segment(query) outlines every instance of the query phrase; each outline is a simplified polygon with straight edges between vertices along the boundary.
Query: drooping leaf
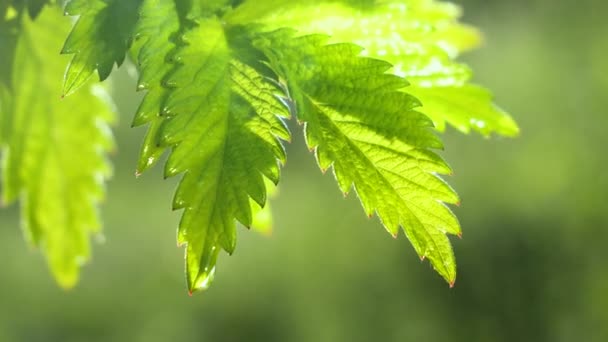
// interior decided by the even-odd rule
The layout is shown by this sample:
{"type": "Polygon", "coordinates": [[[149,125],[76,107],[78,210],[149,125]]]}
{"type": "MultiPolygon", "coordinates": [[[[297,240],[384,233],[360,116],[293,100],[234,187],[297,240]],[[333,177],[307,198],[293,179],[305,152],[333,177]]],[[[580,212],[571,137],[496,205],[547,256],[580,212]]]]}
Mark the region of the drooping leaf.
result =
{"type": "MultiPolygon", "coordinates": [[[[186,261],[189,291],[206,288],[212,280],[219,251],[223,249],[230,253],[234,251],[236,240],[236,220],[248,227],[252,226],[253,218],[250,200],[254,201],[261,207],[265,207],[267,192],[264,177],[276,184],[279,180],[279,163],[285,160],[284,150],[278,139],[289,139],[289,132],[280,117],[289,117],[288,109],[278,100],[279,89],[265,78],[263,65],[248,53],[238,54],[234,51],[248,51],[240,32],[227,32],[218,17],[200,18],[181,36],[182,44],[172,57],[178,65],[163,84],[170,89],[163,103],[162,121],[155,131],[156,135],[145,143],[164,148],[170,147],[172,151],[165,167],[166,177],[184,173],[175,195],[173,208],[184,210],[178,232],[178,241],[186,245],[186,261]]],[[[156,62],[152,59],[140,59],[142,70],[156,62]]]]}
{"type": "Polygon", "coordinates": [[[379,60],[357,57],[362,49],[352,44],[326,44],[328,37],[316,35],[296,36],[287,29],[262,35],[257,44],[266,53],[275,71],[286,81],[293,100],[297,104],[298,119],[306,123],[306,140],[310,149],[314,149],[319,166],[324,171],[333,168],[339,187],[345,194],[355,189],[367,214],[371,216],[376,212],[388,231],[396,237],[401,226],[420,257],[429,259],[435,269],[451,284],[456,280],[456,266],[451,246],[446,233],[460,235],[460,226],[454,215],[443,203],[458,203],[458,196],[436,173],[449,173],[450,169],[442,159],[430,150],[443,145],[430,129],[432,122],[424,115],[415,110],[420,104],[417,99],[401,91],[407,84],[404,79],[384,73],[390,69],[390,64],[379,60]]]}
{"type": "Polygon", "coordinates": [[[85,83],[96,70],[100,80],[105,80],[110,74],[115,64],[120,66],[124,60],[133,35],[133,30],[138,18],[138,8],[143,0],[72,0],[65,6],[65,14],[71,16],[79,16],[61,51],[65,54],[75,54],[65,73],[64,81],[63,94],[68,95],[72,93],[85,83]]]}
{"type": "Polygon", "coordinates": [[[10,92],[11,100],[4,123],[7,135],[3,152],[3,202],[8,203],[21,199],[24,231],[29,241],[45,253],[50,267],[58,282],[65,287],[71,287],[77,280],[79,266],[90,258],[89,235],[98,232],[100,225],[97,215],[97,205],[104,195],[104,181],[110,175],[111,169],[106,159],[106,153],[114,145],[107,125],[112,119],[112,114],[102,99],[103,91],[98,87],[89,87],[69,98],[61,100],[61,79],[66,61],[59,53],[62,43],[62,33],[67,34],[69,24],[57,9],[46,8],[34,23],[27,16],[23,16],[23,25],[18,41],[12,73],[10,92]]]}
{"type": "Polygon", "coordinates": [[[241,9],[236,11],[231,17],[241,20],[249,20],[265,24],[268,29],[287,27],[295,28],[301,33],[323,33],[331,36],[331,42],[352,42],[365,48],[363,55],[385,60],[393,64],[392,72],[407,79],[411,84],[407,91],[415,95],[422,103],[420,111],[431,117],[439,130],[443,132],[446,122],[465,133],[474,130],[486,135],[493,133],[509,136],[517,135],[519,130],[513,119],[493,104],[491,94],[480,87],[468,83],[471,77],[471,72],[468,67],[454,60],[459,54],[479,44],[481,35],[472,27],[459,23],[460,8],[453,4],[431,0],[390,0],[363,7],[348,5],[343,2],[275,1],[283,3],[277,10],[260,12],[257,18],[247,15],[255,4],[249,2],[241,9]]]}

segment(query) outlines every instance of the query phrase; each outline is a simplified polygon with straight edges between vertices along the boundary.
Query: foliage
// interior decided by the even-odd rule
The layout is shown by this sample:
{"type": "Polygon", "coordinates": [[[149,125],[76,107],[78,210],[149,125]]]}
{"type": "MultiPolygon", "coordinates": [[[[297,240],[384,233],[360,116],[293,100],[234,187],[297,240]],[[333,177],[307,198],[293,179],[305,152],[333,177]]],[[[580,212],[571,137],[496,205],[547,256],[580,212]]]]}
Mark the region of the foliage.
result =
{"type": "Polygon", "coordinates": [[[232,253],[236,248],[237,221],[244,226],[268,230],[267,196],[279,182],[286,156],[283,143],[292,139],[286,123],[293,116],[304,125],[306,142],[323,172],[332,169],[341,191],[346,195],[354,188],[368,216],[377,214],[385,228],[396,238],[402,228],[419,256],[427,259],[452,286],[456,278],[456,263],[447,234],[461,235],[460,225],[446,204],[458,204],[458,195],[437,175],[451,173],[450,168],[434,150],[444,148],[433,127],[443,132],[446,122],[459,130],[513,136],[519,132],[515,122],[493,104],[488,91],[470,83],[470,69],[454,60],[459,53],[479,43],[478,31],[457,22],[460,12],[454,5],[428,0],[360,1],[96,0],[71,0],[65,6],[65,14],[78,17],[62,48],[56,31],[65,32],[70,21],[49,5],[34,22],[28,18],[39,13],[42,1],[14,1],[0,8],[1,68],[0,73],[0,110],[4,151],[3,196],[9,203],[21,197],[27,237],[46,252],[52,269],[61,284],[68,287],[76,281],[77,265],[88,257],[88,233],[97,230],[96,206],[103,194],[103,181],[110,173],[104,155],[113,146],[106,127],[112,118],[99,86],[91,87],[88,81],[96,71],[102,81],[130,55],[139,70],[138,90],[147,92],[135,115],[134,126],[148,125],[136,173],[147,171],[169,150],[164,172],[166,177],[182,176],[173,200],[173,208],[183,210],[178,232],[178,243],[186,245],[186,269],[189,291],[206,288],[212,281],[220,249],[232,253]],[[57,52],[73,55],[60,85],[64,59],[57,52]]]}
{"type": "Polygon", "coordinates": [[[77,279],[79,265],[89,258],[89,232],[97,232],[101,226],[97,217],[97,205],[104,195],[104,180],[111,174],[111,168],[106,159],[106,154],[114,145],[108,125],[112,120],[113,113],[104,101],[104,89],[99,86],[92,86],[66,99],[60,100],[61,83],[57,82],[64,74],[66,57],[48,58],[50,51],[56,51],[62,37],[56,34],[57,29],[66,33],[70,25],[55,11],[46,11],[33,23],[26,15],[22,20],[22,31],[15,47],[14,62],[10,78],[12,82],[5,85],[10,93],[10,111],[3,114],[3,129],[4,155],[2,171],[3,202],[10,203],[21,197],[24,229],[28,240],[46,252],[51,268],[61,286],[72,286],[77,279]]]}

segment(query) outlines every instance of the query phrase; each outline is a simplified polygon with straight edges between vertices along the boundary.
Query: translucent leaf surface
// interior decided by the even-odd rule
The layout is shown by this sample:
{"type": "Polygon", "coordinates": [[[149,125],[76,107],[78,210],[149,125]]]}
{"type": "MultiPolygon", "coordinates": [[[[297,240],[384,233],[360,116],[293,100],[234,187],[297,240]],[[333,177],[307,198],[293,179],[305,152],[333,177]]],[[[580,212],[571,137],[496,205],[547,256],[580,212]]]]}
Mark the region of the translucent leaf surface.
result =
{"type": "Polygon", "coordinates": [[[415,93],[422,104],[420,111],[431,117],[439,130],[443,130],[446,122],[465,133],[474,130],[486,135],[493,133],[509,136],[517,135],[519,130],[512,118],[493,104],[491,94],[480,87],[469,84],[471,73],[468,67],[454,60],[461,52],[476,46],[480,41],[480,34],[473,28],[458,22],[461,10],[453,4],[431,0],[377,1],[367,6],[355,6],[333,1],[318,2],[300,1],[276,1],[275,10],[261,12],[256,19],[246,14],[253,10],[254,3],[249,2],[231,16],[236,20],[249,20],[263,23],[269,28],[293,27],[302,33],[324,33],[331,36],[331,42],[352,42],[365,48],[363,55],[381,59],[393,64],[392,72],[407,79],[411,85],[408,91],[415,93]]]}
{"type": "Polygon", "coordinates": [[[79,16],[61,51],[65,54],[75,54],[65,73],[63,94],[68,95],[84,84],[91,75],[97,70],[100,80],[105,80],[110,74],[115,64],[121,65],[124,60],[127,50],[131,42],[134,28],[138,17],[138,9],[142,0],[72,0],[65,6],[65,14],[71,16],[79,16]]]}
{"type": "Polygon", "coordinates": [[[103,181],[110,175],[111,170],[104,154],[114,145],[107,124],[113,117],[107,106],[97,95],[103,94],[102,88],[89,88],[67,99],[61,100],[61,81],[67,59],[58,54],[63,42],[62,33],[67,34],[69,24],[56,9],[45,9],[33,24],[26,15],[17,46],[10,90],[11,102],[3,125],[7,134],[3,150],[3,202],[10,203],[21,198],[24,231],[29,241],[40,248],[46,255],[52,271],[61,285],[65,287],[71,287],[77,280],[79,266],[90,258],[89,234],[99,231],[100,225],[97,215],[97,205],[104,195],[103,181]]]}
{"type": "Polygon", "coordinates": [[[414,109],[420,105],[419,100],[399,90],[408,85],[402,78],[384,73],[391,67],[387,62],[357,56],[361,48],[351,44],[326,44],[328,37],[316,35],[294,37],[292,31],[280,30],[263,36],[257,43],[267,54],[275,71],[287,81],[290,93],[297,106],[299,120],[306,122],[306,140],[310,149],[314,150],[320,169],[325,171],[332,167],[340,189],[346,194],[354,187],[367,214],[371,216],[376,212],[387,230],[396,237],[401,226],[420,257],[429,259],[435,269],[451,284],[456,280],[456,267],[453,252],[446,233],[460,235],[460,226],[454,215],[443,203],[458,203],[458,198],[454,191],[435,174],[451,172],[441,158],[429,149],[442,147],[441,141],[431,131],[432,121],[414,109]]]}
{"type": "Polygon", "coordinates": [[[421,110],[434,120],[437,130],[444,131],[446,121],[462,132],[467,133],[474,130],[485,136],[495,133],[505,136],[516,136],[519,132],[519,128],[512,118],[493,103],[491,94],[484,88],[471,84],[466,84],[459,86],[421,87],[408,87],[408,92],[420,99],[424,104],[421,110]]]}
{"type": "Polygon", "coordinates": [[[185,14],[180,15],[174,1],[160,0],[144,0],[141,6],[140,18],[135,29],[135,36],[136,40],[133,48],[139,71],[138,90],[145,90],[146,92],[133,121],[133,126],[137,126],[150,123],[142,148],[137,166],[137,174],[142,173],[157,162],[165,150],[156,139],[158,131],[163,119],[161,113],[169,90],[162,85],[169,72],[175,68],[175,64],[170,60],[177,46],[177,37],[182,30],[185,14]]]}
{"type": "MultiPolygon", "coordinates": [[[[232,254],[236,243],[236,220],[249,228],[254,220],[250,200],[261,207],[265,207],[267,195],[264,177],[277,184],[279,177],[279,162],[285,159],[284,150],[278,138],[289,139],[289,133],[280,118],[290,114],[277,97],[279,89],[264,78],[264,67],[247,53],[236,56],[235,51],[249,51],[239,32],[226,32],[219,18],[198,19],[181,37],[181,45],[171,57],[178,65],[163,82],[169,90],[162,104],[163,112],[154,136],[145,142],[152,148],[171,148],[172,152],[165,166],[166,177],[184,173],[174,198],[174,209],[184,209],[178,232],[178,241],[186,245],[188,285],[190,291],[206,288],[214,277],[215,265],[221,248],[232,254]]],[[[144,71],[158,60],[144,58],[139,60],[144,71]]],[[[148,36],[148,44],[154,44],[155,36],[148,36]]],[[[145,44],[138,54],[142,57],[146,48],[145,44]]]]}

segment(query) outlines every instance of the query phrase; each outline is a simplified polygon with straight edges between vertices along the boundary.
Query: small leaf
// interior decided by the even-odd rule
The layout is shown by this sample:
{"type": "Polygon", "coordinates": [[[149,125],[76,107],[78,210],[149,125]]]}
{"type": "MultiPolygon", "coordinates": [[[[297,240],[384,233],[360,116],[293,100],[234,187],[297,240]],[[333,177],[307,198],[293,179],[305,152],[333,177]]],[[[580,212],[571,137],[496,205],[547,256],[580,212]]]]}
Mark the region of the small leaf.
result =
{"type": "Polygon", "coordinates": [[[96,70],[101,81],[105,80],[110,74],[115,64],[120,66],[131,43],[134,27],[138,18],[138,9],[142,0],[72,0],[65,6],[65,14],[71,16],[79,16],[61,51],[64,54],[75,54],[65,73],[63,92],[64,97],[71,94],[84,84],[96,70]]]}

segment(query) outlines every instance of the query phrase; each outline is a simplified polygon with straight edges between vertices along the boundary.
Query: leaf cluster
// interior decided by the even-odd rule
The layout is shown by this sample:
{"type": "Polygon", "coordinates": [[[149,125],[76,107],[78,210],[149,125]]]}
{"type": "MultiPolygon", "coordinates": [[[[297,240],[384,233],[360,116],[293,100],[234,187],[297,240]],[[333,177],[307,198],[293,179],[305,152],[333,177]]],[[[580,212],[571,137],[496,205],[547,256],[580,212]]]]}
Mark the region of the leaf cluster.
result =
{"type": "Polygon", "coordinates": [[[22,197],[27,236],[44,250],[57,277],[67,287],[75,282],[78,264],[88,258],[88,232],[97,231],[96,205],[103,196],[103,182],[110,174],[105,154],[113,147],[107,128],[112,119],[110,108],[99,99],[102,89],[92,83],[92,75],[103,81],[130,56],[139,71],[137,90],[146,93],[133,119],[133,126],[147,126],[136,173],[143,173],[168,154],[164,167],[165,177],[182,177],[173,198],[173,210],[182,210],[177,242],[186,246],[187,283],[190,292],[210,286],[221,249],[231,254],[236,248],[237,223],[264,231],[269,229],[268,197],[280,180],[281,169],[287,160],[284,144],[292,139],[287,123],[292,117],[302,124],[307,146],[314,153],[321,172],[332,171],[343,194],[355,191],[367,216],[377,215],[388,232],[396,237],[402,230],[420,257],[428,259],[437,272],[452,286],[456,278],[456,263],[448,235],[461,235],[460,224],[447,205],[460,203],[457,194],[439,175],[452,173],[450,168],[437,152],[444,146],[437,134],[448,124],[465,133],[473,130],[485,135],[515,136],[519,130],[512,118],[493,104],[489,91],[470,83],[471,69],[455,60],[460,53],[477,45],[481,38],[475,28],[459,23],[460,9],[454,5],[430,0],[343,1],[227,0],[71,0],[64,6],[64,14],[77,18],[68,35],[69,18],[61,17],[55,4],[42,11],[45,1],[16,1],[0,6],[1,23],[0,108],[4,153],[3,196],[8,203],[22,197]],[[58,51],[71,58],[60,85],[64,62],[58,51]],[[52,32],[66,32],[65,42],[52,32]],[[33,97],[42,99],[30,107],[33,97]]]}

